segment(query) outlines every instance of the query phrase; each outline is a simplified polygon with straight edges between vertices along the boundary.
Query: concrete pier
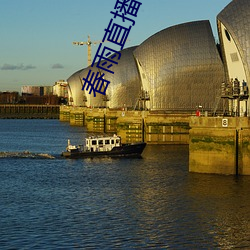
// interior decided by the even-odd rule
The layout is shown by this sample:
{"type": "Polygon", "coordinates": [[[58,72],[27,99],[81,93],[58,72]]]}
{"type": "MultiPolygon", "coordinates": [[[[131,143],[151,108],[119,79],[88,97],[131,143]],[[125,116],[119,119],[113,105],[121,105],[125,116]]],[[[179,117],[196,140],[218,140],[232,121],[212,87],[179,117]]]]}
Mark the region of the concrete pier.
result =
{"type": "Polygon", "coordinates": [[[71,107],[67,106],[60,106],[60,108],[59,117],[60,121],[65,122],[70,122],[70,113],[72,109],[71,107]]]}
{"type": "Polygon", "coordinates": [[[250,175],[250,118],[246,117],[197,117],[193,114],[172,114],[158,113],[147,111],[137,111],[115,110],[92,108],[74,107],[60,106],[60,120],[68,122],[72,125],[77,126],[85,126],[88,132],[109,133],[116,133],[121,137],[123,142],[133,142],[144,141],[150,144],[189,144],[189,172],[232,175],[250,175]]]}
{"type": "Polygon", "coordinates": [[[111,133],[118,133],[122,138],[123,142],[133,142],[144,141],[151,144],[188,144],[189,140],[189,115],[172,115],[161,113],[154,113],[147,111],[138,111],[116,110],[93,108],[74,107],[60,106],[60,120],[68,122],[74,126],[86,126],[88,132],[111,133]]]}
{"type": "Polygon", "coordinates": [[[189,172],[206,173],[237,175],[250,175],[250,118],[246,117],[230,117],[226,118],[202,117],[190,117],[190,127],[191,127],[189,135],[190,136],[189,143],[189,172]]]}

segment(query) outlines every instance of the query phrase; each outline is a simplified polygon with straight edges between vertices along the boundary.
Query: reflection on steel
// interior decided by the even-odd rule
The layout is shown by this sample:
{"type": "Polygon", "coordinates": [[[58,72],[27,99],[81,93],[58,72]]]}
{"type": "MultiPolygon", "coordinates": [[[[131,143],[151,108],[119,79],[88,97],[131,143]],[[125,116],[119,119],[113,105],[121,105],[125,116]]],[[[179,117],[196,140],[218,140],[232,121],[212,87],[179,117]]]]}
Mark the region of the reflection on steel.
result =
{"type": "MultiPolygon", "coordinates": [[[[244,95],[244,86],[246,88],[246,84],[244,85],[244,82],[249,84],[250,80],[250,7],[249,0],[234,0],[229,4],[218,14],[217,19],[218,26],[219,36],[221,42],[223,59],[226,67],[227,82],[228,86],[232,80],[238,79],[240,83],[239,88],[241,92],[240,96],[244,96],[242,100],[246,101],[239,104],[233,101],[231,104],[231,108],[235,113],[238,109],[241,116],[246,115],[247,112],[250,113],[250,102],[247,108],[247,100],[248,92],[246,95],[246,90],[244,95]],[[236,106],[240,104],[240,107],[236,106]]],[[[236,94],[238,95],[238,91],[236,94]]]]}
{"type": "Polygon", "coordinates": [[[224,79],[224,70],[223,65],[216,47],[209,21],[197,21],[174,26],[163,30],[150,37],[139,46],[134,52],[135,57],[142,81],[143,89],[149,93],[150,99],[147,106],[152,110],[160,110],[181,111],[194,110],[198,105],[202,105],[204,109],[211,110],[214,104],[216,93],[224,79]]]}
{"type": "MultiPolygon", "coordinates": [[[[250,74],[249,76],[250,70],[250,7],[249,0],[234,0],[223,10],[221,11],[217,17],[218,22],[223,24],[227,28],[227,32],[231,34],[232,38],[236,44],[244,63],[247,74],[247,79],[244,80],[250,81],[250,74]]],[[[219,34],[221,39],[223,31],[219,29],[219,34]]],[[[223,53],[224,57],[226,55],[223,53]]]]}
{"type": "Polygon", "coordinates": [[[120,51],[121,55],[121,59],[120,59],[118,64],[111,67],[115,74],[105,74],[106,79],[110,81],[109,85],[106,92],[109,99],[108,106],[110,108],[120,108],[125,106],[127,108],[133,108],[137,101],[141,88],[141,83],[135,61],[133,55],[133,51],[137,48],[134,46],[120,51]]]}
{"type": "Polygon", "coordinates": [[[141,91],[141,83],[139,75],[135,61],[133,55],[133,51],[137,48],[136,46],[129,48],[120,51],[121,57],[118,65],[113,65],[111,70],[114,70],[114,74],[105,74],[104,78],[110,82],[105,95],[102,95],[96,92],[96,98],[86,90],[82,91],[83,81],[82,79],[87,77],[90,68],[94,72],[106,73],[99,70],[96,66],[96,64],[92,67],[85,68],[76,72],[67,80],[69,85],[69,100],[73,101],[71,104],[75,106],[100,107],[108,107],[114,109],[126,107],[127,108],[133,108],[135,105],[141,91]]]}
{"type": "Polygon", "coordinates": [[[85,102],[85,106],[90,107],[106,107],[106,104],[105,95],[99,94],[101,93],[96,93],[96,97],[94,97],[93,92],[90,95],[89,93],[89,89],[88,91],[86,87],[83,91],[82,89],[84,82],[83,78],[87,78],[88,73],[91,68],[92,72],[100,72],[100,71],[96,66],[96,64],[94,64],[93,67],[90,66],[80,72],[79,77],[81,81],[81,87],[77,90],[83,94],[84,95],[86,100],[88,100],[85,102]]]}
{"type": "Polygon", "coordinates": [[[92,67],[87,67],[89,68],[82,69],[76,72],[67,79],[68,84],[69,98],[69,105],[87,107],[105,107],[106,105],[106,101],[107,97],[101,94],[97,93],[95,98],[92,93],[91,95],[90,95],[88,90],[82,90],[82,89],[84,83],[82,78],[86,78],[89,70],[90,68],[97,73],[99,69],[95,67],[95,65],[92,67]]]}
{"type": "Polygon", "coordinates": [[[85,106],[85,100],[86,98],[83,91],[81,91],[82,87],[82,85],[80,77],[80,73],[82,70],[82,69],[76,72],[67,79],[68,85],[68,86],[69,104],[75,106],[85,106]]]}

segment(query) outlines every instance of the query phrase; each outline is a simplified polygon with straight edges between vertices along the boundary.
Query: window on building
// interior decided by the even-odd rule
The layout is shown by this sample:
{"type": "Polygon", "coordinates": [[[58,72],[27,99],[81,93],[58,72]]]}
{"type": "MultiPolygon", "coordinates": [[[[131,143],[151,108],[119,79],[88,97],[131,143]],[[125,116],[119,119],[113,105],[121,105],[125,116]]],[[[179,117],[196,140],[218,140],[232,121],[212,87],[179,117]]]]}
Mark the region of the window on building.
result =
{"type": "Polygon", "coordinates": [[[231,42],[231,38],[230,35],[226,29],[225,30],[225,34],[229,42],[230,40],[231,42]]]}

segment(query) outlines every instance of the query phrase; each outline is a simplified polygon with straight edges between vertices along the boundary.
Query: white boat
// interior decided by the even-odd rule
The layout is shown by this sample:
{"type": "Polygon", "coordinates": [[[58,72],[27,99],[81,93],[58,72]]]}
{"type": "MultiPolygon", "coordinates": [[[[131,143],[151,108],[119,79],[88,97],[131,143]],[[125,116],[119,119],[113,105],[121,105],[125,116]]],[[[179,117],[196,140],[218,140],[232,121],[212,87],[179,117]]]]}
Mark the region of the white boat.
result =
{"type": "Polygon", "coordinates": [[[146,144],[145,142],[132,143],[128,144],[121,144],[121,138],[115,134],[112,136],[91,136],[85,139],[85,145],[71,145],[70,140],[68,140],[68,145],[65,152],[62,153],[62,156],[68,158],[81,158],[92,157],[109,156],[113,157],[134,156],[140,156],[145,148],[146,144]]]}

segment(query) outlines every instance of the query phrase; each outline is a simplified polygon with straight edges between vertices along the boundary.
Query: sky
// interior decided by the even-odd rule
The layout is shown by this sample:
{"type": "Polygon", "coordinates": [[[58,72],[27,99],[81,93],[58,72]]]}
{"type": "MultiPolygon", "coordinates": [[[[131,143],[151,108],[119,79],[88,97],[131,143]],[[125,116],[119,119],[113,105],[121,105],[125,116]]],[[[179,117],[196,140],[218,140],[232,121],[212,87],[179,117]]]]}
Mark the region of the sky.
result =
{"type": "MultiPolygon", "coordinates": [[[[0,0],[0,91],[21,91],[21,86],[28,85],[34,86],[38,85],[51,86],[58,80],[66,80],[75,72],[87,66],[87,46],[77,46],[72,44],[73,41],[87,41],[89,34],[92,41],[101,41],[105,33],[104,29],[107,28],[110,20],[114,16],[109,12],[114,10],[114,7],[117,0],[0,0]]],[[[216,23],[216,17],[232,0],[138,0],[142,4],[135,19],[135,24],[130,31],[127,42],[124,48],[139,45],[148,38],[161,30],[165,29],[172,26],[187,22],[202,20],[209,20],[211,24],[215,39],[218,39],[216,23]]],[[[93,60],[98,47],[92,45],[92,58],[93,60]]]]}

